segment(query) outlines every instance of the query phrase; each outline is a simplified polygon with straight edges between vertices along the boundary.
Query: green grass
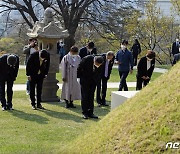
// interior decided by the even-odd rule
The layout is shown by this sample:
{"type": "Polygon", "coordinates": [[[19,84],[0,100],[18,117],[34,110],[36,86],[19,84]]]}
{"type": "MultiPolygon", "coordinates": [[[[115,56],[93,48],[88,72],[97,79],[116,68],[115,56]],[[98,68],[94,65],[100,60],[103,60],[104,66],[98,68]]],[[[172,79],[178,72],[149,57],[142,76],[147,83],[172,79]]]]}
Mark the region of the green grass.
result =
{"type": "Polygon", "coordinates": [[[170,65],[156,65],[157,68],[168,69],[168,71],[171,67],[172,69],[172,65],[168,64],[170,65]]]}
{"type": "Polygon", "coordinates": [[[96,124],[92,124],[90,128],[88,129],[77,138],[69,142],[69,144],[60,149],[56,152],[63,153],[80,153],[84,154],[95,153],[93,154],[99,153],[106,154],[113,153],[122,154],[131,153],[135,154],[148,153],[166,153],[170,154],[175,153],[180,153],[180,149],[166,149],[165,146],[167,142],[180,142],[180,77],[180,62],[169,71],[169,72],[163,75],[153,82],[152,82],[134,97],[130,99],[116,109],[111,112],[104,118],[96,124]]]}
{"type": "MultiPolygon", "coordinates": [[[[113,68],[110,79],[109,78],[109,82],[119,82],[120,80],[119,73],[117,68],[113,68]]],[[[128,75],[127,80],[127,82],[136,82],[136,78],[137,70],[133,70],[133,73],[128,75]]],[[[155,80],[157,78],[163,74],[161,73],[154,72],[151,78],[151,81],[155,80]]]]}
{"type": "MultiPolygon", "coordinates": [[[[15,82],[15,84],[22,84],[26,83],[27,79],[26,75],[24,74],[26,74],[25,69],[19,69],[19,71],[17,79],[15,82]]],[[[117,68],[113,68],[110,79],[109,78],[109,82],[119,82],[120,80],[119,73],[117,68]]],[[[129,74],[127,78],[127,82],[136,82],[136,75],[137,71],[135,69],[132,74],[129,74]]],[[[157,78],[161,75],[162,75],[162,73],[158,73],[154,72],[152,76],[152,77],[151,81],[155,80],[157,78]]],[[[62,81],[61,72],[56,74],[57,78],[57,80],[60,82],[58,83],[62,83],[62,81]]]]}
{"type": "MultiPolygon", "coordinates": [[[[52,153],[56,153],[55,149],[56,150],[60,149],[66,145],[72,140],[78,137],[83,132],[92,125],[96,125],[99,120],[83,120],[81,116],[81,110],[80,101],[76,101],[75,104],[77,108],[75,109],[66,109],[64,103],[52,102],[47,103],[43,103],[43,106],[48,110],[32,110],[31,107],[28,96],[26,96],[25,92],[14,92],[14,97],[13,102],[15,110],[13,111],[0,111],[0,118],[1,116],[0,125],[1,132],[0,137],[0,153],[9,153],[13,154],[28,153],[46,154],[52,153]]],[[[110,107],[97,107],[95,102],[95,112],[101,119],[110,112],[110,107]]],[[[110,96],[110,92],[113,89],[107,91],[107,100],[109,103],[111,98],[110,96]]],[[[58,91],[58,95],[60,95],[61,91],[58,91]]]]}

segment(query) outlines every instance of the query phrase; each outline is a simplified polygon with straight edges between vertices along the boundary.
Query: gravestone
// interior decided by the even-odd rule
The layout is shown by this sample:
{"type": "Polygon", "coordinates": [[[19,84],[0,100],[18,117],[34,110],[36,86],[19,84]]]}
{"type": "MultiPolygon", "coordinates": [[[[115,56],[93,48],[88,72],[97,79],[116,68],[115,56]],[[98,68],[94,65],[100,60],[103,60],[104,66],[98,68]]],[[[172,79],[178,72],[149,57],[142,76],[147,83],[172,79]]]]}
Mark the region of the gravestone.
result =
{"type": "Polygon", "coordinates": [[[111,92],[111,110],[115,109],[116,108],[120,105],[122,104],[128,99],[136,95],[137,92],[140,92],[138,91],[115,91],[111,92]]]}
{"type": "Polygon", "coordinates": [[[59,89],[58,84],[57,86],[58,81],[56,78],[56,73],[60,72],[59,71],[59,54],[57,54],[57,42],[58,40],[66,38],[69,35],[67,30],[65,30],[61,27],[59,23],[55,22],[53,16],[53,11],[51,8],[47,8],[44,13],[44,18],[41,22],[37,21],[34,26],[32,30],[31,28],[27,34],[30,38],[37,38],[38,40],[38,44],[40,49],[46,49],[50,54],[50,67],[48,77],[44,80],[42,94],[42,101],[54,102],[59,101],[59,97],[57,95],[57,90],[59,89]]]}

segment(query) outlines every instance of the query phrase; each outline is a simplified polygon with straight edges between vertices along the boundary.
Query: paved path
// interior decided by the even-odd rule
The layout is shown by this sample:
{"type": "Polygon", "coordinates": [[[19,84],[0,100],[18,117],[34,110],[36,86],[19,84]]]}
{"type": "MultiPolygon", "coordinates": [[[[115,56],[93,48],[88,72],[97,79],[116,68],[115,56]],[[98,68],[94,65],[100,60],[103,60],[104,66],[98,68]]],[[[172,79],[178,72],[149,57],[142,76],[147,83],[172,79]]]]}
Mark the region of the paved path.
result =
{"type": "MultiPolygon", "coordinates": [[[[169,70],[160,68],[156,68],[155,67],[154,72],[163,73],[165,73],[169,70]]],[[[20,65],[20,69],[25,69],[25,65],[20,65]]],[[[118,65],[114,65],[113,68],[118,68],[118,65]]],[[[137,69],[136,65],[134,68],[135,69],[137,69]]]]}
{"type": "MultiPolygon", "coordinates": [[[[15,84],[13,88],[14,91],[25,91],[26,89],[26,85],[24,84],[15,84]]],[[[108,88],[119,88],[119,82],[109,82],[108,84],[108,88]]],[[[167,69],[156,68],[155,67],[154,72],[164,73],[168,71],[167,69]]],[[[127,82],[128,87],[136,87],[136,82],[127,82]]],[[[25,65],[20,65],[20,69],[25,69],[25,65]]],[[[58,84],[59,88],[62,89],[62,84],[58,84]]],[[[118,68],[118,66],[116,65],[114,65],[113,68],[118,68]]],[[[137,69],[136,65],[134,68],[135,69],[137,69]]]]}
{"type": "MultiPolygon", "coordinates": [[[[26,84],[14,84],[13,89],[15,91],[25,91],[26,89],[26,84]]],[[[109,82],[108,84],[108,88],[119,88],[119,82],[109,82]]],[[[136,82],[127,82],[128,87],[136,87],[136,82]]],[[[62,84],[58,84],[59,88],[62,89],[62,84]]]]}

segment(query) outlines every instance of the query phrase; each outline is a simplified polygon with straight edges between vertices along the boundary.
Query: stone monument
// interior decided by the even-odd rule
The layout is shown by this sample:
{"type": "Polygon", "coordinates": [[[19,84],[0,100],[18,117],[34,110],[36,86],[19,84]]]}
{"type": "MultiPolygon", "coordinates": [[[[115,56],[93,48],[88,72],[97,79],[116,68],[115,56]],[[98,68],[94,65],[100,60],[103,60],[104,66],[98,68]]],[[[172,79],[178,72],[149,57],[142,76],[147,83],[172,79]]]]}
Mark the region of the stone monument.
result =
{"type": "Polygon", "coordinates": [[[60,25],[59,27],[59,23],[56,23],[53,18],[53,11],[51,8],[47,8],[44,13],[44,18],[41,22],[37,21],[34,26],[32,30],[31,28],[27,34],[30,38],[37,38],[38,40],[39,48],[42,49],[46,49],[50,54],[50,67],[48,76],[44,81],[43,86],[42,97],[42,101],[54,102],[59,101],[59,97],[57,95],[57,90],[59,89],[58,84],[57,86],[58,81],[56,78],[56,73],[60,72],[59,71],[59,54],[57,54],[57,42],[58,40],[66,38],[69,35],[67,30],[64,30],[60,25]]]}

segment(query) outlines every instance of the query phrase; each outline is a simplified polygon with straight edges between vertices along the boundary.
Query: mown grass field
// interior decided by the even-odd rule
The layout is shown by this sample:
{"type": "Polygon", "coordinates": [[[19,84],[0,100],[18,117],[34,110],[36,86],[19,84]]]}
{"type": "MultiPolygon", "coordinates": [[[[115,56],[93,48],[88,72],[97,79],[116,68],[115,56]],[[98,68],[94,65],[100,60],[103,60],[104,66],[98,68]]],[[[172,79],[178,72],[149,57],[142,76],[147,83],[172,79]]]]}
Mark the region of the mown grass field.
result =
{"type": "MultiPolygon", "coordinates": [[[[29,98],[24,91],[21,92],[14,92],[14,97],[13,102],[15,110],[11,111],[0,111],[0,118],[1,116],[0,125],[1,132],[0,135],[0,153],[8,154],[23,154],[28,153],[39,154],[43,154],[56,153],[54,150],[60,149],[76,138],[92,125],[96,125],[102,118],[110,112],[110,107],[97,107],[97,104],[95,102],[95,114],[101,118],[98,120],[83,120],[81,116],[81,110],[80,101],[76,101],[75,104],[77,108],[75,109],[66,109],[64,103],[54,102],[46,102],[42,104],[47,110],[32,110],[30,105],[29,98]]],[[[111,102],[110,101],[110,91],[114,90],[116,89],[109,89],[107,95],[107,101],[111,102]]],[[[61,91],[58,91],[58,95],[60,95],[61,91]]]]}
{"type": "MultiPolygon", "coordinates": [[[[17,84],[22,84],[26,83],[27,79],[27,78],[25,74],[25,69],[19,69],[19,71],[17,79],[15,82],[17,84]]],[[[114,68],[113,68],[111,76],[109,80],[109,82],[119,82],[120,80],[118,69],[114,68]]],[[[136,82],[136,75],[137,71],[135,69],[132,74],[129,74],[127,78],[127,82],[136,82]]],[[[161,75],[163,74],[161,73],[154,72],[152,76],[151,82],[152,81],[161,75]]],[[[56,75],[59,82],[62,83],[62,80],[61,73],[62,72],[56,74],[56,75]]]]}

